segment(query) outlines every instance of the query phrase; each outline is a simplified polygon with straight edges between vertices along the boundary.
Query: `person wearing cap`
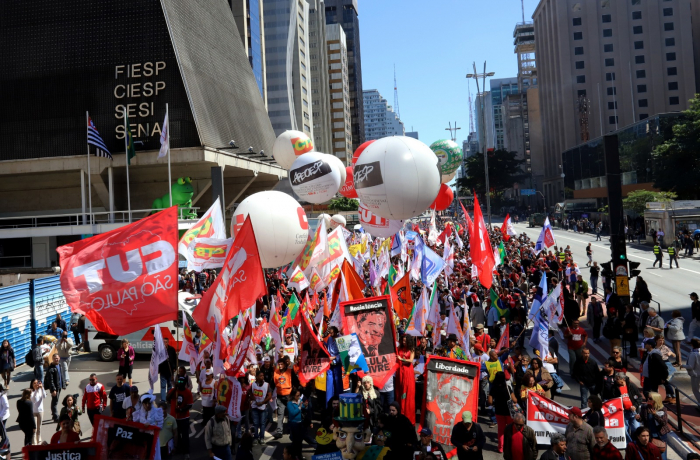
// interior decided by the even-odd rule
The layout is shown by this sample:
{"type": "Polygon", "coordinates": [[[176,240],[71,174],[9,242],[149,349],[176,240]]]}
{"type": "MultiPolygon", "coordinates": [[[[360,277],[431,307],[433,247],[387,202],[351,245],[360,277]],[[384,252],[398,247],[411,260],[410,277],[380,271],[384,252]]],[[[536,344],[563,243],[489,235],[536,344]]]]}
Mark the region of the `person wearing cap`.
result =
{"type": "Polygon", "coordinates": [[[163,421],[161,429],[159,433],[159,443],[161,454],[161,458],[165,459],[169,458],[171,453],[177,448],[177,424],[176,420],[169,412],[169,406],[167,402],[161,401],[158,405],[158,409],[162,411],[163,415],[163,421]]]}
{"type": "Polygon", "coordinates": [[[227,408],[221,405],[217,405],[214,410],[214,417],[207,421],[204,430],[205,444],[210,457],[216,457],[222,460],[232,460],[232,455],[231,451],[232,435],[230,425],[227,418],[227,408]]]}
{"type": "Polygon", "coordinates": [[[193,397],[191,391],[186,388],[186,378],[179,377],[174,388],[168,393],[166,400],[170,403],[171,409],[171,414],[177,419],[178,441],[182,451],[185,455],[185,460],[189,460],[189,439],[190,429],[189,425],[190,413],[190,409],[193,403],[193,397]]]}
{"type": "Polygon", "coordinates": [[[491,339],[489,335],[484,332],[484,324],[477,324],[475,327],[475,332],[474,337],[477,344],[481,345],[483,351],[486,352],[489,348],[489,344],[491,339]]]}
{"type": "Polygon", "coordinates": [[[163,415],[163,411],[154,407],[156,398],[150,391],[149,392],[141,396],[141,407],[139,411],[133,413],[133,422],[161,427],[164,419],[163,415]]]}
{"type": "Polygon", "coordinates": [[[538,452],[535,432],[531,427],[527,426],[525,416],[521,413],[514,415],[513,422],[505,427],[504,432],[503,455],[505,459],[514,460],[535,460],[538,452]]]}
{"type": "Polygon", "coordinates": [[[453,333],[448,336],[446,340],[447,344],[446,351],[446,357],[455,359],[466,360],[466,356],[463,350],[457,345],[458,339],[456,334],[453,333]]]}
{"type": "Polygon", "coordinates": [[[643,386],[643,391],[646,396],[650,392],[657,392],[659,386],[668,376],[668,369],[663,360],[660,350],[656,348],[656,340],[653,338],[646,338],[643,343],[645,352],[642,358],[643,367],[642,368],[642,376],[644,377],[643,386]]]}
{"type": "Polygon", "coordinates": [[[483,449],[486,439],[482,429],[477,423],[473,422],[473,417],[471,411],[464,411],[462,414],[462,421],[457,423],[452,430],[450,441],[452,445],[456,446],[459,460],[479,460],[483,459],[483,449]]]}
{"type": "Polygon", "coordinates": [[[550,449],[544,452],[540,458],[540,460],[571,460],[570,456],[567,452],[567,443],[566,439],[564,435],[558,433],[554,433],[550,438],[550,449]]]}
{"type": "Polygon", "coordinates": [[[567,452],[571,457],[572,460],[591,460],[595,441],[592,427],[585,422],[580,408],[574,406],[569,412],[569,423],[565,431],[565,436],[567,440],[567,452]]]}
{"type": "Polygon", "coordinates": [[[427,427],[422,429],[419,433],[420,445],[419,443],[420,454],[416,458],[416,460],[424,460],[427,453],[439,453],[438,459],[439,458],[446,460],[448,459],[444,450],[440,444],[432,440],[433,435],[431,430],[427,427]]]}
{"type": "Polygon", "coordinates": [[[214,416],[214,411],[216,403],[214,392],[215,387],[214,374],[213,369],[206,369],[205,374],[205,380],[201,383],[200,387],[202,410],[203,425],[206,425],[210,418],[214,416]]]}
{"type": "Polygon", "coordinates": [[[125,411],[126,415],[126,420],[133,420],[133,413],[140,411],[141,407],[140,397],[139,390],[137,386],[134,385],[130,387],[130,395],[123,400],[122,406],[125,411]]]}

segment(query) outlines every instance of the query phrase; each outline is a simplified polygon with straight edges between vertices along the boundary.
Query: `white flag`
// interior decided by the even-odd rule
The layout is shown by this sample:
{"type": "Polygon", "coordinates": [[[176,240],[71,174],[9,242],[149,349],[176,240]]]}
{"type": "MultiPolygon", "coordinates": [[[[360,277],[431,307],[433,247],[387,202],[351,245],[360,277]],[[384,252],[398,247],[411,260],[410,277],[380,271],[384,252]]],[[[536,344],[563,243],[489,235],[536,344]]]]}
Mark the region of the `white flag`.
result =
{"type": "Polygon", "coordinates": [[[148,378],[151,390],[153,390],[155,382],[159,380],[158,375],[158,368],[160,364],[168,359],[168,354],[163,341],[160,325],[156,324],[154,327],[154,344],[149,369],[149,374],[148,378]]]}
{"type": "Polygon", "coordinates": [[[446,276],[451,276],[454,271],[454,253],[450,244],[446,239],[443,254],[443,260],[446,262],[444,270],[446,276]]]}
{"type": "Polygon", "coordinates": [[[161,131],[160,141],[161,145],[159,153],[157,158],[162,158],[166,156],[169,152],[170,148],[168,138],[169,125],[168,120],[168,114],[166,114],[161,131]]]}
{"type": "MultiPolygon", "coordinates": [[[[226,240],[226,228],[222,214],[222,210],[220,202],[220,198],[217,198],[210,208],[206,212],[192,227],[183,234],[178,244],[178,252],[186,258],[189,256],[188,248],[190,244],[196,238],[213,238],[222,240],[226,240]]],[[[241,220],[237,218],[236,225],[243,225],[244,218],[241,220]]]]}
{"type": "Polygon", "coordinates": [[[289,278],[288,285],[289,288],[295,287],[298,293],[309,287],[310,284],[303,272],[298,265],[294,270],[289,278]]]}

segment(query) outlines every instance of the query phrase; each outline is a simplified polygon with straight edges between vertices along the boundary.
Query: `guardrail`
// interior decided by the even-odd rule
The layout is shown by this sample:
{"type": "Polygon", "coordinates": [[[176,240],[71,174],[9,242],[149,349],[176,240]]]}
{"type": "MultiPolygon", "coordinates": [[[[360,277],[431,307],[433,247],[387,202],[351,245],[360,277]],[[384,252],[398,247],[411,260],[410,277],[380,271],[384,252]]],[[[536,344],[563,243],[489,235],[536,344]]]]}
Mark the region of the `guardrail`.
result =
{"type": "MultiPolygon", "coordinates": [[[[681,395],[685,396],[687,400],[689,400],[697,406],[695,407],[700,407],[700,404],[696,400],[686,393],[679,389],[676,385],[671,382],[667,382],[675,389],[675,397],[676,401],[675,408],[675,412],[671,411],[676,415],[678,421],[677,430],[680,434],[684,434],[683,427],[683,421],[681,407],[681,395]]],[[[691,424],[686,421],[686,425],[700,437],[700,432],[695,426],[691,424]]],[[[693,438],[688,436],[688,440],[694,444],[696,448],[700,449],[700,443],[696,442],[693,438]]]]}
{"type": "MultiPolygon", "coordinates": [[[[0,229],[5,228],[22,228],[51,227],[67,225],[85,225],[119,223],[127,223],[147,217],[154,211],[160,211],[157,209],[140,209],[136,210],[105,211],[88,213],[79,212],[75,213],[53,214],[44,215],[26,216],[0,217],[0,229]]],[[[200,207],[178,207],[178,219],[183,220],[190,219],[189,215],[193,213],[196,214],[200,207]]]]}

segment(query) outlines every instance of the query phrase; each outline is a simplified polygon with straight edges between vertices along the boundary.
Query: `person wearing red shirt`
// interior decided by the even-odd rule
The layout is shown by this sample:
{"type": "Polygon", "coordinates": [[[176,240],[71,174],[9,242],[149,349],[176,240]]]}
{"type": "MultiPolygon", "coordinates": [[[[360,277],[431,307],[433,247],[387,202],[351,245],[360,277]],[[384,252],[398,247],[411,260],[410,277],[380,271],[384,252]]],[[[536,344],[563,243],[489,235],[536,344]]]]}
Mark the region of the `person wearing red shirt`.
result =
{"type": "Polygon", "coordinates": [[[569,367],[573,370],[576,360],[581,358],[583,347],[586,345],[588,336],[585,330],[580,327],[580,322],[577,320],[573,320],[570,328],[565,328],[563,332],[564,336],[567,340],[567,345],[569,356],[569,367]]]}
{"type": "Polygon", "coordinates": [[[94,424],[94,416],[100,414],[107,404],[108,397],[103,385],[97,382],[97,377],[94,373],[89,376],[89,383],[85,388],[82,399],[82,410],[85,411],[87,406],[87,413],[91,424],[94,424]]]}
{"type": "Polygon", "coordinates": [[[477,324],[475,327],[475,332],[474,336],[476,343],[481,345],[484,351],[486,353],[489,349],[490,340],[491,340],[490,336],[484,332],[484,324],[477,324]]]}
{"type": "Polygon", "coordinates": [[[175,388],[171,389],[167,396],[167,400],[170,404],[171,410],[171,415],[176,418],[178,438],[177,443],[185,455],[185,460],[189,460],[189,439],[190,429],[189,425],[190,409],[193,403],[193,399],[191,391],[185,387],[187,382],[186,377],[178,377],[175,388]]]}
{"type": "Polygon", "coordinates": [[[79,434],[75,432],[72,428],[72,423],[71,419],[68,415],[64,414],[59,419],[60,431],[58,431],[52,436],[50,444],[55,444],[76,443],[80,442],[80,438],[79,434]]]}
{"type": "Polygon", "coordinates": [[[601,426],[596,426],[593,430],[596,443],[593,448],[593,458],[597,460],[622,460],[622,456],[620,452],[608,438],[608,434],[605,428],[601,426]]]}
{"type": "Polygon", "coordinates": [[[513,418],[513,422],[505,427],[504,434],[503,458],[511,460],[523,460],[536,458],[537,454],[537,443],[534,430],[530,427],[526,426],[526,421],[524,415],[520,413],[513,418]]]}

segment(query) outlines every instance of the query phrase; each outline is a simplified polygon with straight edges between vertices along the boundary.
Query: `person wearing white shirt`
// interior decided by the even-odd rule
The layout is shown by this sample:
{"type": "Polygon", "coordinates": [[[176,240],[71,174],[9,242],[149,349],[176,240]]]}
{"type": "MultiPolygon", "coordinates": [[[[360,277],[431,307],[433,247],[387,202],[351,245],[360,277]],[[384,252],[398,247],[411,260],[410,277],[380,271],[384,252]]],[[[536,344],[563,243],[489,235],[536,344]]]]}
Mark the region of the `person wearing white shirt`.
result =
{"type": "Polygon", "coordinates": [[[31,393],[31,399],[33,407],[33,412],[36,419],[36,429],[33,442],[34,445],[38,445],[42,443],[41,436],[41,428],[44,410],[43,407],[43,403],[46,397],[46,393],[43,387],[43,383],[35,379],[31,383],[30,387],[31,393]]]}
{"type": "MultiPolygon", "coordinates": [[[[8,439],[5,425],[10,416],[10,411],[9,402],[7,397],[7,393],[3,385],[0,383],[0,447],[7,446],[9,450],[9,443],[8,439]]],[[[8,457],[9,459],[9,452],[8,457]]]]}
{"type": "Polygon", "coordinates": [[[133,420],[136,415],[135,414],[141,410],[142,405],[140,399],[138,386],[132,385],[130,388],[130,396],[123,399],[122,406],[127,414],[127,420],[133,420]]]}

